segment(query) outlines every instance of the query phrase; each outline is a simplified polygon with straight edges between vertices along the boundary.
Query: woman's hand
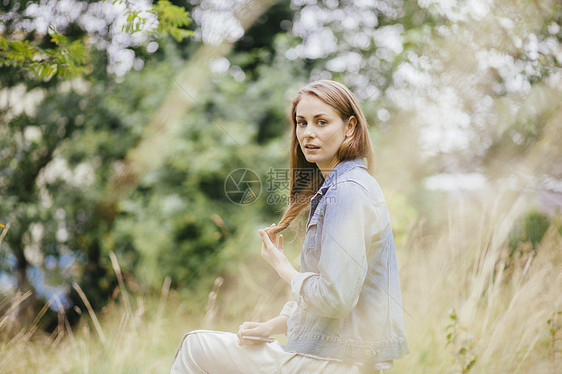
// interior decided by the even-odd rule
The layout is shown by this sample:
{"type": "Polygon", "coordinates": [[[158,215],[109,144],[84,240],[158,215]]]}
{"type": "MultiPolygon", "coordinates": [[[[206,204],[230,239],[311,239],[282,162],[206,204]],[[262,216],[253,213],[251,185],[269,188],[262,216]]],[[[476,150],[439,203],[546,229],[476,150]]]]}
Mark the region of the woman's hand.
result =
{"type": "Polygon", "coordinates": [[[265,342],[258,340],[244,339],[243,336],[252,336],[266,338],[270,337],[272,333],[271,326],[266,322],[262,323],[258,322],[243,322],[240,326],[237,334],[239,341],[239,345],[255,345],[262,344],[265,342]]]}
{"type": "Polygon", "coordinates": [[[280,315],[262,323],[258,322],[245,322],[241,324],[237,333],[240,345],[255,345],[265,343],[262,341],[256,340],[244,339],[243,336],[256,336],[266,338],[278,334],[285,334],[287,330],[287,324],[288,316],[284,315],[280,315]]]}
{"type": "Polygon", "coordinates": [[[276,224],[272,224],[267,230],[258,230],[262,240],[261,254],[264,259],[277,271],[281,278],[290,283],[291,279],[297,272],[293,267],[290,262],[284,254],[283,249],[283,236],[279,234],[277,248],[274,243],[276,240],[276,235],[271,232],[271,230],[276,224]]]}

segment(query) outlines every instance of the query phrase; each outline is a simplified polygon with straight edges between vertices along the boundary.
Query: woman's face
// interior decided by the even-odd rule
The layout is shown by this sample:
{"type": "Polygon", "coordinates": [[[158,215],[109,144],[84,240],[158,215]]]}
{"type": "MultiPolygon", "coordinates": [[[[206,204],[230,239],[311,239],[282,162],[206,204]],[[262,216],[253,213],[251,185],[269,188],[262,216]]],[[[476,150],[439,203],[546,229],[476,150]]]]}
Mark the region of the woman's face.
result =
{"type": "Polygon", "coordinates": [[[308,162],[316,163],[326,178],[330,170],[338,164],[337,152],[346,136],[346,130],[349,137],[355,126],[355,116],[346,124],[339,115],[332,107],[313,95],[305,94],[301,98],[296,108],[296,134],[300,147],[308,162]],[[327,169],[327,173],[323,172],[327,169]]]}

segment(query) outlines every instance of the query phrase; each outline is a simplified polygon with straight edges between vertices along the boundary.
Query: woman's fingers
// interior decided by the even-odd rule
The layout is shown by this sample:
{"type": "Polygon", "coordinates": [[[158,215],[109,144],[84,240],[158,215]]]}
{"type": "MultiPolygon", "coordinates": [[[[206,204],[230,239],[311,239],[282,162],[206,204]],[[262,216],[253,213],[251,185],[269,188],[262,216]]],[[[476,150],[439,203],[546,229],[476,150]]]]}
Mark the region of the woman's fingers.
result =
{"type": "Polygon", "coordinates": [[[259,340],[246,339],[242,336],[250,336],[267,337],[264,328],[263,323],[255,322],[243,322],[239,327],[237,335],[240,345],[250,345],[261,344],[264,342],[259,340]]]}
{"type": "Polygon", "coordinates": [[[241,329],[246,329],[253,328],[257,326],[259,326],[260,323],[258,322],[251,322],[245,321],[247,322],[243,322],[240,326],[241,329]]]}
{"type": "MultiPolygon", "coordinates": [[[[275,270],[279,272],[281,268],[279,266],[286,264],[288,261],[284,254],[283,247],[283,238],[281,234],[278,239],[274,236],[272,242],[270,235],[266,232],[267,228],[266,230],[260,230],[258,231],[262,239],[261,255],[275,270]],[[277,247],[274,245],[277,240],[277,247]]],[[[273,224],[270,228],[274,226],[273,224]]]]}
{"type": "Polygon", "coordinates": [[[270,240],[275,243],[276,235],[273,230],[275,227],[276,226],[274,222],[269,228],[268,232],[270,240]]]}
{"type": "Polygon", "coordinates": [[[236,334],[238,338],[240,344],[243,345],[246,343],[245,339],[242,337],[247,334],[246,331],[250,323],[248,322],[243,322],[239,327],[237,334],[236,334]]]}
{"type": "Polygon", "coordinates": [[[270,239],[268,235],[262,230],[259,231],[259,232],[262,239],[261,254],[271,265],[273,265],[272,261],[276,256],[278,251],[273,243],[270,239]]]}
{"type": "Polygon", "coordinates": [[[276,241],[276,235],[273,233],[272,229],[276,226],[273,223],[269,228],[265,229],[262,229],[258,231],[262,239],[264,245],[267,247],[272,248],[269,246],[273,246],[275,249],[275,244],[274,246],[275,241],[278,243],[276,248],[282,251],[283,251],[283,242],[282,235],[279,235],[276,241]]]}
{"type": "Polygon", "coordinates": [[[266,246],[273,244],[269,236],[266,232],[265,230],[261,229],[258,232],[261,238],[263,243],[262,244],[266,246]]]}

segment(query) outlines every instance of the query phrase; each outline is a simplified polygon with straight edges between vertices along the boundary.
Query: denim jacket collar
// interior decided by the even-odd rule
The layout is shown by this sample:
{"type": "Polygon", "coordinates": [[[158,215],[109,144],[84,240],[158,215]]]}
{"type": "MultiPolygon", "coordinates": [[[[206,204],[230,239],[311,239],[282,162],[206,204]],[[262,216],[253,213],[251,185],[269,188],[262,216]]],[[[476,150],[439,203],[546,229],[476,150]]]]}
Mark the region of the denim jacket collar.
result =
{"type": "Polygon", "coordinates": [[[351,169],[355,167],[362,167],[366,169],[365,161],[361,158],[357,158],[355,159],[342,161],[333,168],[321,187],[320,190],[322,190],[322,187],[328,187],[333,184],[337,183],[337,178],[341,176],[351,169]]]}
{"type": "Polygon", "coordinates": [[[365,161],[361,158],[357,158],[350,160],[345,160],[340,162],[332,169],[327,178],[317,192],[311,197],[310,202],[310,208],[309,220],[310,220],[321,197],[325,194],[329,187],[336,184],[338,179],[342,177],[346,172],[356,167],[361,167],[366,169],[365,161]]]}

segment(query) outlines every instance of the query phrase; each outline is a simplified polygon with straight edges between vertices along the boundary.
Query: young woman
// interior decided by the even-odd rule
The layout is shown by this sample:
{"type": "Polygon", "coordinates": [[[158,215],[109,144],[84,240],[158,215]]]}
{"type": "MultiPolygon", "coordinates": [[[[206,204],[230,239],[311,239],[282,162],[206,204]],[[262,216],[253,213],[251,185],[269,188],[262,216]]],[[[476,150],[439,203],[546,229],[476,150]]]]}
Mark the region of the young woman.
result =
{"type": "Polygon", "coordinates": [[[371,373],[392,367],[393,361],[409,351],[404,332],[402,306],[394,242],[387,208],[381,189],[373,176],[373,153],[365,117],[352,93],[339,82],[324,80],[311,83],[300,90],[292,103],[291,118],[293,123],[290,163],[291,175],[290,204],[279,223],[259,231],[262,241],[261,255],[291,287],[293,300],[286,303],[279,316],[265,322],[243,322],[237,334],[213,331],[195,331],[186,335],[181,343],[171,373],[371,373]],[[306,207],[310,207],[301,259],[301,270],[297,271],[283,253],[283,238],[280,234],[306,207]],[[260,340],[280,333],[287,334],[287,345],[260,340]]]}

